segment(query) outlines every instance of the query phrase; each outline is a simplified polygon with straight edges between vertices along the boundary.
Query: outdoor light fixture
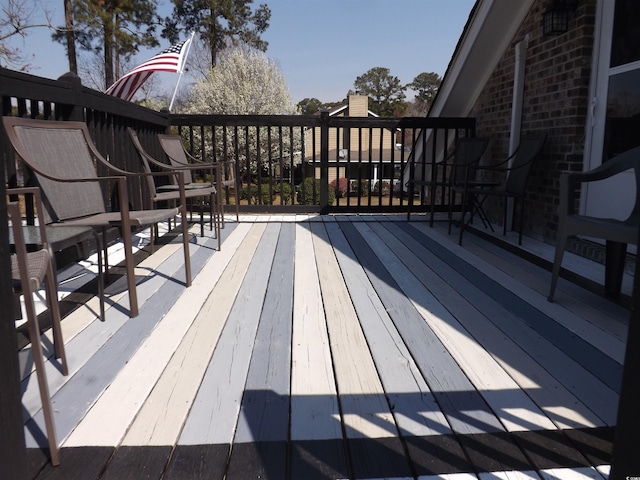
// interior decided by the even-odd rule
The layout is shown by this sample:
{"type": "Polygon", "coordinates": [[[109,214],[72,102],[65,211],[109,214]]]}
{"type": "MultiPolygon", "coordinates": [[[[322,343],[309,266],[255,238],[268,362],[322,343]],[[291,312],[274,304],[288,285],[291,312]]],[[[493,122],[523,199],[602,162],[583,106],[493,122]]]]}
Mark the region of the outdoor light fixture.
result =
{"type": "Polygon", "coordinates": [[[565,33],[568,31],[569,16],[571,11],[575,10],[577,6],[577,0],[553,0],[543,14],[543,35],[557,35],[565,33]]]}

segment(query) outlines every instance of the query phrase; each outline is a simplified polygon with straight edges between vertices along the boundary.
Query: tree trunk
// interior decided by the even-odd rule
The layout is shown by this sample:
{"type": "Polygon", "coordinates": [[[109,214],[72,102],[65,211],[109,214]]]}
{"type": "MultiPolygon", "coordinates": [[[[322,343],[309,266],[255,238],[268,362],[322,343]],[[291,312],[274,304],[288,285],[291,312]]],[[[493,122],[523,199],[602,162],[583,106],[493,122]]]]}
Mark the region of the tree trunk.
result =
{"type": "Polygon", "coordinates": [[[114,76],[113,46],[113,29],[112,25],[107,25],[105,21],[104,32],[104,53],[105,67],[105,89],[110,87],[115,81],[114,76]]]}
{"type": "Polygon", "coordinates": [[[67,53],[69,64],[69,71],[77,75],[78,74],[77,63],[77,57],[75,45],[75,35],[73,21],[73,14],[71,0],[64,0],[65,25],[66,31],[67,53]]]}

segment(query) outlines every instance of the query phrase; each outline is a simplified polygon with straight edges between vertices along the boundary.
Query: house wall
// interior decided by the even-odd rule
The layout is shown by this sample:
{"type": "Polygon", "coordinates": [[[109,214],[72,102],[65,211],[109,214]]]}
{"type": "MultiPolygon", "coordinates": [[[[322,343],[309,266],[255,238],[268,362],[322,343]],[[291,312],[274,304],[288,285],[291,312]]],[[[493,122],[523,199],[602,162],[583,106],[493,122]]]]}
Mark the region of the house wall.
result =
{"type": "MultiPolygon", "coordinates": [[[[577,10],[571,13],[568,32],[557,36],[543,36],[542,15],[552,0],[538,0],[534,4],[484,88],[469,116],[477,117],[477,135],[492,138],[491,155],[497,162],[508,155],[515,62],[515,46],[528,35],[528,46],[526,54],[525,80],[521,131],[523,135],[548,132],[548,140],[542,155],[532,171],[525,203],[525,234],[553,243],[557,229],[558,179],[562,172],[582,170],[589,99],[589,87],[593,47],[596,0],[583,0],[579,2],[577,10]]],[[[501,224],[501,211],[498,204],[489,205],[491,217],[501,224]]]]}
{"type": "MultiPolygon", "coordinates": [[[[365,128],[361,129],[353,128],[348,130],[348,142],[344,139],[345,129],[329,128],[329,151],[338,151],[342,149],[347,149],[351,151],[353,161],[357,161],[359,151],[363,159],[367,159],[369,155],[369,145],[371,144],[377,152],[380,148],[380,139],[382,134],[382,147],[385,152],[390,152],[395,146],[395,138],[389,131],[376,128],[369,129],[365,128]]],[[[337,114],[338,117],[363,117],[365,118],[369,116],[368,104],[368,96],[356,94],[348,96],[348,109],[337,114]]],[[[310,131],[306,138],[306,160],[313,158],[313,152],[315,149],[315,158],[319,160],[320,154],[320,128],[315,128],[315,144],[313,144],[313,137],[310,131]]],[[[330,158],[330,160],[338,160],[335,158],[330,158]]]]}

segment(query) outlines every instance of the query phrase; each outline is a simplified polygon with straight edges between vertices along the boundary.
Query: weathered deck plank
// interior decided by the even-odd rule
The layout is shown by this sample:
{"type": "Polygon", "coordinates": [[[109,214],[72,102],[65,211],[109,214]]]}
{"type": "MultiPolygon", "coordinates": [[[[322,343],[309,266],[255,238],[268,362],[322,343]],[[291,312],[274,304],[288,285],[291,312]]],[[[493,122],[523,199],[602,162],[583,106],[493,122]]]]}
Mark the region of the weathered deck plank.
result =
{"type": "MultiPolygon", "coordinates": [[[[554,429],[554,425],[530,398],[520,389],[518,385],[489,353],[472,337],[456,319],[427,289],[414,275],[411,269],[419,260],[403,266],[379,238],[372,235],[373,231],[368,225],[358,225],[358,229],[364,238],[368,239],[369,245],[388,270],[404,293],[409,298],[433,331],[447,347],[451,355],[500,420],[507,431],[513,431],[535,429],[554,429]]],[[[467,314],[474,318],[478,313],[470,309],[467,314]]]]}
{"type": "Polygon", "coordinates": [[[254,299],[262,299],[267,288],[270,271],[277,243],[279,225],[275,223],[267,223],[257,249],[259,254],[254,254],[245,278],[236,296],[235,302],[223,330],[184,426],[178,443],[183,445],[214,444],[231,444],[238,419],[238,415],[259,319],[261,314],[262,302],[254,299]]]}
{"type": "MultiPolygon", "coordinates": [[[[180,273],[181,255],[162,249],[147,260],[159,262],[137,267],[146,277],[138,288],[145,299],[140,318],[129,320],[119,303],[110,308],[106,323],[86,320],[94,311],[62,323],[71,332],[66,351],[77,360],[68,379],[60,376],[50,361],[57,400],[65,402],[62,417],[64,471],[46,466],[43,455],[32,454],[33,477],[46,478],[78,478],[73,467],[85,464],[103,478],[223,479],[268,478],[276,480],[370,478],[541,480],[545,478],[600,478],[610,457],[617,392],[614,383],[620,364],[617,349],[624,345],[624,311],[608,309],[608,302],[570,285],[563,297],[585,299],[581,304],[546,304],[545,272],[472,236],[462,249],[442,229],[382,216],[246,216],[226,229],[222,252],[206,248],[210,238],[199,239],[192,253],[199,271],[190,290],[171,278],[180,273]],[[66,406],[74,393],[85,405],[66,406]]],[[[27,377],[25,401],[37,415],[37,391],[27,377]]],[[[46,444],[35,429],[30,444],[46,444]]],[[[127,304],[123,294],[109,298],[127,304]]]]}
{"type": "Polygon", "coordinates": [[[123,441],[123,445],[173,445],[177,439],[227,317],[235,300],[233,293],[239,287],[259,239],[259,235],[247,238],[250,228],[249,224],[240,224],[225,242],[228,247],[215,254],[215,263],[210,264],[215,271],[205,273],[212,275],[203,278],[203,284],[209,283],[210,292],[200,309],[189,330],[183,338],[150,394],[145,400],[123,441]]]}

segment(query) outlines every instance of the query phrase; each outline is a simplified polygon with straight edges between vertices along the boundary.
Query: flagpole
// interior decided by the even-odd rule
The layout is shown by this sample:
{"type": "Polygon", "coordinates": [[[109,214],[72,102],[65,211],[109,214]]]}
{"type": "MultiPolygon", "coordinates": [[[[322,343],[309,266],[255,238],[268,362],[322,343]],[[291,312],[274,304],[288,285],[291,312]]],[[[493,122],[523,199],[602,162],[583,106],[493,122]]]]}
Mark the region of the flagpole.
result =
{"type": "Polygon", "coordinates": [[[178,87],[184,71],[184,65],[186,65],[187,58],[190,51],[192,40],[195,34],[194,30],[191,35],[187,49],[184,56],[183,62],[181,66],[179,74],[169,107],[169,112],[171,112],[174,101],[177,93],[178,87]]]}

